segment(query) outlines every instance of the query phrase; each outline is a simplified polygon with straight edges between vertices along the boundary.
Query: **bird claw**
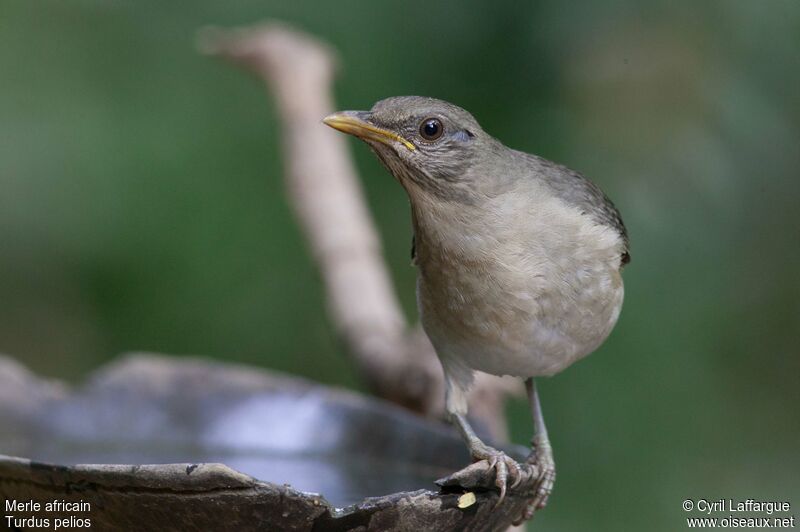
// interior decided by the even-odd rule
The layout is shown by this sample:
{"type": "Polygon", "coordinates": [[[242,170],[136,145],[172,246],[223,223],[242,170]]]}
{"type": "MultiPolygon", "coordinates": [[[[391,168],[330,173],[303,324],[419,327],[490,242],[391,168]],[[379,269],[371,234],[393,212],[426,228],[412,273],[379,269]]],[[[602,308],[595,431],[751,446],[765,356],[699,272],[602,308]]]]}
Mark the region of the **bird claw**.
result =
{"type": "Polygon", "coordinates": [[[539,470],[539,481],[537,482],[535,496],[530,506],[534,507],[534,511],[545,507],[552,492],[556,476],[555,464],[552,451],[549,442],[545,441],[534,441],[534,452],[531,457],[534,464],[538,466],[539,470]]]}
{"type": "Polygon", "coordinates": [[[545,507],[552,492],[555,481],[556,474],[554,464],[550,463],[543,468],[540,478],[536,488],[536,494],[530,506],[534,506],[534,511],[545,507]]]}
{"type": "Polygon", "coordinates": [[[555,479],[555,469],[551,463],[551,467],[544,469],[536,486],[534,496],[527,505],[521,517],[511,523],[515,526],[518,526],[524,522],[530,520],[534,516],[535,512],[545,507],[554,485],[555,479]]]}
{"type": "Polygon", "coordinates": [[[536,465],[539,470],[538,480],[536,484],[534,493],[531,500],[520,518],[513,523],[516,526],[532,518],[535,512],[546,507],[550,495],[553,489],[556,477],[556,471],[551,448],[547,443],[536,442],[534,445],[535,451],[528,460],[529,464],[536,465]]]}
{"type": "Polygon", "coordinates": [[[494,508],[497,508],[504,500],[507,492],[509,476],[512,480],[511,485],[512,489],[520,484],[523,478],[521,466],[513,459],[503,452],[487,446],[473,451],[473,458],[477,461],[482,460],[486,460],[489,468],[495,470],[495,485],[499,490],[500,494],[494,508]]]}
{"type": "Polygon", "coordinates": [[[523,479],[523,474],[521,470],[522,469],[517,468],[516,477],[516,478],[512,483],[510,487],[512,490],[520,485],[523,479]]]}

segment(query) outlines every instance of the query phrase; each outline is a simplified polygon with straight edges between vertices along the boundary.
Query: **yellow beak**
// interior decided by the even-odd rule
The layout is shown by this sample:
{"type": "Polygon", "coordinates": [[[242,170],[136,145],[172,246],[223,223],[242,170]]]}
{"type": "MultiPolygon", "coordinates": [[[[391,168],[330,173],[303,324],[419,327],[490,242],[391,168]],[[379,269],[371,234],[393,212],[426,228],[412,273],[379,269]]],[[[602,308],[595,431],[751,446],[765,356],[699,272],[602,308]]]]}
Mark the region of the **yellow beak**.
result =
{"type": "Polygon", "coordinates": [[[345,133],[353,135],[364,140],[371,140],[380,142],[389,145],[393,142],[401,142],[407,149],[412,151],[416,149],[415,145],[401,136],[388,130],[376,127],[365,121],[362,117],[364,113],[356,111],[342,111],[330,115],[323,119],[323,123],[335,129],[345,133]]]}

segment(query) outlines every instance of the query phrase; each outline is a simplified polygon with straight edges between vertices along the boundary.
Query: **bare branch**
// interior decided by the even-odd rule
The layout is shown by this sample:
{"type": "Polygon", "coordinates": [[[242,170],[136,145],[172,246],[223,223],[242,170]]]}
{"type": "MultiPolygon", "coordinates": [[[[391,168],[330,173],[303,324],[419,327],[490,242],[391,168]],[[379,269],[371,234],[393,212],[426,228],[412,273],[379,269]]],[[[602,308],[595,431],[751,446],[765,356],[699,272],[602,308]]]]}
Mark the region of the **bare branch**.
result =
{"type": "MultiPolygon", "coordinates": [[[[302,225],[326,285],[330,315],[364,377],[378,395],[428,415],[437,416],[443,412],[443,376],[433,349],[420,327],[407,324],[393,288],[374,223],[370,215],[344,138],[320,124],[321,119],[334,111],[331,87],[336,63],[333,50],[316,39],[279,23],[269,23],[257,27],[233,30],[205,29],[199,34],[199,47],[206,53],[223,57],[257,74],[270,88],[282,121],[285,178],[290,200],[302,225]]],[[[521,390],[517,381],[482,375],[476,381],[472,414],[494,438],[505,436],[504,396],[521,390]]]]}

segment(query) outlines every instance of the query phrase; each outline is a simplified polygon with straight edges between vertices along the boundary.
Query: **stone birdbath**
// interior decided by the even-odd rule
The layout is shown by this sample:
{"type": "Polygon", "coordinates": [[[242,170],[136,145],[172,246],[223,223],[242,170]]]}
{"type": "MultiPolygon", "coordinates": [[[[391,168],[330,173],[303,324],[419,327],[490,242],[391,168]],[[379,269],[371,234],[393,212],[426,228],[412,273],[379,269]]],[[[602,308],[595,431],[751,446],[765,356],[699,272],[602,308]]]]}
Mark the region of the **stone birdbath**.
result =
{"type": "MultiPolygon", "coordinates": [[[[435,482],[470,463],[463,444],[450,427],[415,415],[388,402],[257,369],[209,362],[204,360],[139,354],[128,355],[96,372],[77,388],[37,377],[10,358],[0,357],[0,495],[4,500],[3,525],[13,530],[14,523],[56,526],[56,521],[69,529],[122,530],[334,530],[505,530],[527,503],[524,490],[510,491],[504,504],[494,509],[498,497],[486,468],[477,463],[459,475],[435,482]]],[[[525,449],[505,449],[520,460],[525,449]]]]}

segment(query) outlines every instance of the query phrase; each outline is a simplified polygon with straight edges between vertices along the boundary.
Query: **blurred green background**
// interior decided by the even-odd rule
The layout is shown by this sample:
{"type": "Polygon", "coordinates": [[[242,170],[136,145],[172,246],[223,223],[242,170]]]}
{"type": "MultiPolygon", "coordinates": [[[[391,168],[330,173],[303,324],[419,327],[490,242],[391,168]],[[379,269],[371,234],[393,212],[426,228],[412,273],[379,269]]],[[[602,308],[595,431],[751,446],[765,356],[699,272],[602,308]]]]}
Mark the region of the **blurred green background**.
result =
{"type": "MultiPolygon", "coordinates": [[[[800,3],[795,1],[423,2],[198,1],[188,4],[147,1],[3,1],[0,10],[0,349],[42,374],[75,380],[122,351],[141,350],[201,355],[284,370],[334,384],[361,388],[326,317],[321,284],[283,195],[277,116],[260,83],[226,64],[198,55],[192,45],[196,29],[207,24],[242,25],[270,18],[284,19],[331,42],[342,59],[337,90],[339,108],[366,108],[382,97],[404,94],[434,95],[460,104],[506,144],[567,164],[597,181],[620,208],[631,235],[632,262],[625,271],[627,301],[615,333],[596,354],[542,385],[544,407],[560,471],[552,505],[535,519],[540,530],[674,530],[685,528],[684,498],[746,498],[788,500],[800,508],[800,96],[800,3]]],[[[414,271],[409,264],[410,226],[406,196],[366,149],[352,145],[405,309],[414,317],[414,271]]],[[[515,440],[526,444],[532,427],[523,401],[510,405],[515,440]]]]}

